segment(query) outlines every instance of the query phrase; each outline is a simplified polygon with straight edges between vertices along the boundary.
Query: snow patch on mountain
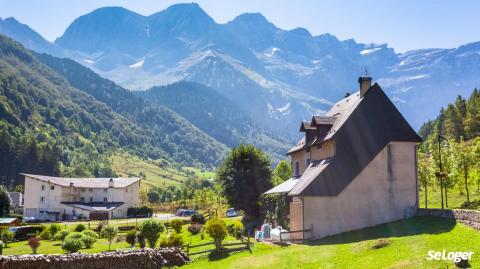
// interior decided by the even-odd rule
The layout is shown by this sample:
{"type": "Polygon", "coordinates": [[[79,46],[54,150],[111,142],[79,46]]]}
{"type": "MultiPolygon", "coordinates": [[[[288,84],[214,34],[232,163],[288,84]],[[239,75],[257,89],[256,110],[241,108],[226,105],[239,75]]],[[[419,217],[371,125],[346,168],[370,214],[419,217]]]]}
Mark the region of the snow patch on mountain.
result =
{"type": "Polygon", "coordinates": [[[129,66],[129,68],[134,69],[139,69],[143,66],[144,62],[144,59],[142,59],[142,60],[136,63],[129,66]]]}
{"type": "Polygon", "coordinates": [[[277,52],[280,50],[279,48],[275,47],[273,47],[270,52],[271,53],[264,53],[264,55],[270,58],[271,57],[277,52]]]}
{"type": "Polygon", "coordinates": [[[365,49],[361,51],[360,50],[360,54],[365,56],[366,55],[372,54],[373,53],[381,49],[382,48],[372,48],[370,49],[365,49]]]}
{"type": "Polygon", "coordinates": [[[89,64],[93,64],[94,62],[94,61],[86,59],[83,61],[89,64]]]}

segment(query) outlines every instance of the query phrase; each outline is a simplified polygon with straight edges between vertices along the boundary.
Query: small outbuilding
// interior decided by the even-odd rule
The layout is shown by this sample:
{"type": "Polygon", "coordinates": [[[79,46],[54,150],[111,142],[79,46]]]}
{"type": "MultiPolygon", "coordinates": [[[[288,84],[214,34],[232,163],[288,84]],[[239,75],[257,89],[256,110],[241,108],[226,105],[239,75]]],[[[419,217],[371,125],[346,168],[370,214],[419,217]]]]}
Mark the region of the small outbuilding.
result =
{"type": "Polygon", "coordinates": [[[11,227],[14,226],[21,226],[22,222],[19,218],[0,218],[0,227],[5,226],[11,227]]]}

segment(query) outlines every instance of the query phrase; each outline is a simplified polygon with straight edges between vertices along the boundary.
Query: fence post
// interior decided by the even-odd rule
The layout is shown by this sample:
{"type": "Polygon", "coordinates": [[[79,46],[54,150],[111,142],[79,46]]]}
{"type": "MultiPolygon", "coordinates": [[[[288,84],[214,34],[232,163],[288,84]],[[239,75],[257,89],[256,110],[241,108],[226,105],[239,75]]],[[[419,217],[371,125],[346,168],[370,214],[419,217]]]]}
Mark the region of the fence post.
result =
{"type": "Polygon", "coordinates": [[[280,246],[281,244],[282,246],[282,230],[280,230],[279,235],[280,246]]]}
{"type": "Polygon", "coordinates": [[[250,246],[250,238],[248,234],[247,239],[247,247],[250,253],[252,253],[250,246]]]}

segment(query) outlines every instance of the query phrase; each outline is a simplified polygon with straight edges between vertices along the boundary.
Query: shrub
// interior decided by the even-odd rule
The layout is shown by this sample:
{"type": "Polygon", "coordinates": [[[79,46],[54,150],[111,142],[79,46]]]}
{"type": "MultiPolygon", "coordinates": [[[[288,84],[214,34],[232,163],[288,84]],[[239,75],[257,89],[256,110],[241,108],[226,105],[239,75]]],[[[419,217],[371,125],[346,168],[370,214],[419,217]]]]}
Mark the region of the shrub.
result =
{"type": "Polygon", "coordinates": [[[170,223],[170,225],[174,231],[175,230],[178,233],[180,233],[182,229],[183,221],[179,219],[173,219],[170,223]]]}
{"type": "Polygon", "coordinates": [[[112,226],[107,226],[103,228],[101,232],[101,236],[105,238],[109,241],[109,252],[111,249],[111,244],[113,240],[117,234],[118,233],[118,229],[116,227],[112,226]]]}
{"type": "Polygon", "coordinates": [[[33,236],[28,239],[28,244],[30,247],[34,255],[35,253],[36,255],[38,248],[39,248],[41,239],[37,236],[33,236]]]}
{"type": "Polygon", "coordinates": [[[191,217],[191,220],[192,224],[196,223],[201,224],[205,224],[205,220],[204,216],[198,213],[194,213],[191,217]]]}
{"type": "Polygon", "coordinates": [[[233,221],[228,227],[228,231],[230,235],[237,238],[243,235],[244,230],[244,226],[240,221],[236,220],[237,221],[233,221]]]}
{"type": "Polygon", "coordinates": [[[49,230],[47,229],[43,230],[40,234],[41,235],[39,235],[42,240],[51,240],[52,238],[52,236],[49,230]]]}
{"type": "Polygon", "coordinates": [[[74,229],[75,232],[82,232],[82,231],[87,229],[85,225],[80,223],[81,224],[77,224],[74,229]]]}
{"type": "Polygon", "coordinates": [[[95,231],[88,229],[84,230],[81,233],[86,236],[90,236],[96,239],[99,238],[98,232],[97,234],[95,231]]]}
{"type": "Polygon", "coordinates": [[[56,234],[61,230],[62,230],[62,228],[60,224],[56,223],[55,224],[51,224],[48,228],[48,232],[49,231],[52,238],[53,239],[56,234]]]}
{"type": "Polygon", "coordinates": [[[86,248],[91,248],[93,245],[97,240],[97,238],[93,236],[89,235],[84,235],[83,240],[83,242],[86,248]]]}
{"type": "Polygon", "coordinates": [[[66,236],[61,246],[63,250],[67,251],[71,253],[77,252],[79,250],[84,246],[83,238],[81,237],[85,237],[81,234],[77,233],[79,235],[77,235],[73,233],[67,236],[66,236]]]}
{"type": "Polygon", "coordinates": [[[39,234],[43,232],[46,228],[46,226],[42,224],[40,225],[38,225],[32,226],[32,233],[39,234]]]}
{"type": "Polygon", "coordinates": [[[129,243],[132,248],[135,246],[137,234],[137,231],[133,230],[131,230],[127,232],[126,237],[126,242],[129,243]]]}
{"type": "Polygon", "coordinates": [[[171,247],[182,247],[183,245],[183,239],[181,235],[177,233],[170,233],[166,238],[162,238],[162,239],[160,242],[160,248],[171,247]]]}
{"type": "Polygon", "coordinates": [[[139,243],[139,247],[143,249],[143,247],[144,249],[146,245],[145,238],[140,232],[137,232],[136,237],[137,235],[137,242],[139,243]]]}
{"type": "Polygon", "coordinates": [[[70,232],[66,230],[62,230],[58,232],[57,232],[54,237],[55,240],[64,241],[65,237],[69,235],[70,233],[70,232]]]}
{"type": "Polygon", "coordinates": [[[146,240],[147,241],[150,248],[155,248],[156,243],[160,237],[160,233],[164,230],[164,225],[163,227],[162,223],[155,219],[151,218],[147,220],[141,225],[140,232],[146,240]]]}
{"type": "Polygon", "coordinates": [[[205,226],[205,231],[210,237],[214,239],[216,247],[217,253],[220,249],[221,243],[223,240],[227,235],[227,229],[223,220],[217,218],[213,218],[208,221],[207,222],[205,226]]]}
{"type": "Polygon", "coordinates": [[[153,208],[146,206],[141,206],[143,207],[132,208],[128,208],[127,211],[127,216],[130,217],[149,217],[153,215],[153,208]]]}
{"type": "Polygon", "coordinates": [[[8,243],[13,241],[15,233],[6,229],[2,231],[0,236],[0,240],[3,241],[3,246],[7,247],[8,243]]]}
{"type": "Polygon", "coordinates": [[[188,227],[188,231],[193,235],[198,234],[201,230],[203,226],[202,224],[194,223],[196,224],[192,224],[188,227]]]}

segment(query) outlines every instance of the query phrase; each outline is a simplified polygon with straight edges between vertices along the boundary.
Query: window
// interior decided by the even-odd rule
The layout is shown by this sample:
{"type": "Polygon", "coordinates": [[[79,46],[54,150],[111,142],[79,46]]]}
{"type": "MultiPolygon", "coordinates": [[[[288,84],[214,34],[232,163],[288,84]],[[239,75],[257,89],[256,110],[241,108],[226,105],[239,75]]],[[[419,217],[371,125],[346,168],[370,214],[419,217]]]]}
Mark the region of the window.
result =
{"type": "Polygon", "coordinates": [[[41,190],[44,191],[45,189],[45,185],[41,185],[41,190]]]}
{"type": "Polygon", "coordinates": [[[300,173],[299,168],[300,170],[299,166],[299,162],[297,161],[295,161],[295,176],[299,176],[300,173]]]}
{"type": "Polygon", "coordinates": [[[108,189],[104,189],[104,193],[107,193],[108,189]]]}
{"type": "Polygon", "coordinates": [[[305,161],[305,167],[308,167],[310,163],[310,159],[308,157],[305,161]]]}
{"type": "Polygon", "coordinates": [[[45,197],[43,196],[41,196],[40,199],[41,202],[45,202],[45,197]]]}
{"type": "Polygon", "coordinates": [[[128,192],[128,188],[126,188],[125,191],[128,192]]]}
{"type": "Polygon", "coordinates": [[[54,186],[53,185],[49,187],[51,188],[49,189],[54,190],[54,186]]]}
{"type": "Polygon", "coordinates": [[[91,188],[89,188],[89,192],[93,192],[93,189],[91,188]]]}
{"type": "Polygon", "coordinates": [[[81,192],[85,192],[86,190],[82,188],[81,191],[81,192]]]}
{"type": "Polygon", "coordinates": [[[322,147],[322,143],[318,143],[320,144],[317,144],[317,149],[323,148],[322,147]]]}
{"type": "Polygon", "coordinates": [[[85,203],[85,198],[83,197],[81,197],[80,200],[81,203],[85,203]]]}
{"type": "Polygon", "coordinates": [[[107,197],[104,197],[104,202],[107,202],[107,197]]]}
{"type": "Polygon", "coordinates": [[[90,197],[90,201],[92,204],[93,200],[93,197],[90,197]]]}
{"type": "Polygon", "coordinates": [[[44,210],[40,210],[39,213],[41,214],[45,214],[45,211],[44,210]]]}

